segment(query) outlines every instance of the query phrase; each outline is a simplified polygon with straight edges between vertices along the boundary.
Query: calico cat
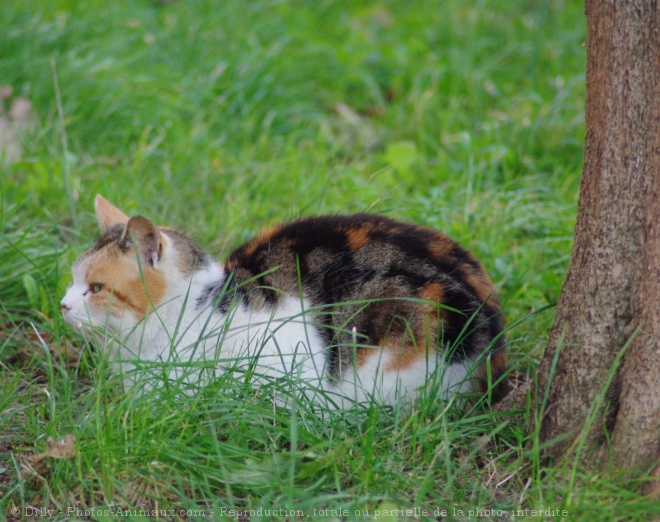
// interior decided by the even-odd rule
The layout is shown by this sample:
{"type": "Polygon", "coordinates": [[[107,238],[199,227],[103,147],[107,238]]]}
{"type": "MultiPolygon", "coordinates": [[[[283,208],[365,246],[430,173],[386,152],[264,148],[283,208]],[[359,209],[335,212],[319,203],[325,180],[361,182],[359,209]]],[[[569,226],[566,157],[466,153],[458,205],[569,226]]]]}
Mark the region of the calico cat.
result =
{"type": "Polygon", "coordinates": [[[365,214],[309,217],[269,228],[230,254],[225,264],[219,264],[187,236],[170,228],[157,226],[142,216],[129,217],[98,195],[94,205],[103,234],[93,247],[78,258],[72,268],[73,279],[61,303],[65,320],[83,334],[95,336],[105,347],[128,387],[138,382],[146,362],[168,362],[169,377],[195,383],[205,373],[190,363],[199,363],[217,375],[237,365],[250,366],[261,379],[289,376],[337,405],[355,401],[391,404],[414,399],[431,378],[439,378],[444,392],[477,390],[491,393],[495,400],[506,391],[506,357],[499,308],[490,279],[472,255],[446,236],[425,227],[408,224],[379,215],[365,214]]]}

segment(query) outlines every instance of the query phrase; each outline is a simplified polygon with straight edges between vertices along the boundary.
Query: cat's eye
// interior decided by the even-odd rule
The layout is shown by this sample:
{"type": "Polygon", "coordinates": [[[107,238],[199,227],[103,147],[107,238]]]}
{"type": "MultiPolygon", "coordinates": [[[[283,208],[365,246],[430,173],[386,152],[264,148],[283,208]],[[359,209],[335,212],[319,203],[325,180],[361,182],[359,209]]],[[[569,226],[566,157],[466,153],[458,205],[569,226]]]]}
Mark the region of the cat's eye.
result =
{"type": "Polygon", "coordinates": [[[90,290],[95,294],[100,292],[104,289],[105,285],[101,283],[95,283],[90,285],[90,290]]]}

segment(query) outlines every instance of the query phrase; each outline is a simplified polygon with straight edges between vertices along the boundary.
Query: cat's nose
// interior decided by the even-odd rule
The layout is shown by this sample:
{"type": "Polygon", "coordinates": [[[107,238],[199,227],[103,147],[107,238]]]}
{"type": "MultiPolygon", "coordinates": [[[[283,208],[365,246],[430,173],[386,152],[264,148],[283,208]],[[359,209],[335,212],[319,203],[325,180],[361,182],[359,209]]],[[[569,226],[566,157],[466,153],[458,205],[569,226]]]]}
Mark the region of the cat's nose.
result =
{"type": "Polygon", "coordinates": [[[71,310],[71,308],[62,301],[61,304],[61,308],[63,313],[65,313],[71,310]]]}

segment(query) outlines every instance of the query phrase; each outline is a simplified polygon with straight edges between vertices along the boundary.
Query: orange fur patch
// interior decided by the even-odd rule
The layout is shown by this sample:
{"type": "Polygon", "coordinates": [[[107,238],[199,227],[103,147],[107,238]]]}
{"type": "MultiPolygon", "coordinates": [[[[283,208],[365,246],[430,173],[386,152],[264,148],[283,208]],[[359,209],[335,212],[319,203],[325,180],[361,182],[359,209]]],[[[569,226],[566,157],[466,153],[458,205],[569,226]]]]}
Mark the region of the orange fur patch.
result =
{"type": "MultiPolygon", "coordinates": [[[[435,348],[438,332],[438,328],[442,321],[443,308],[430,304],[420,306],[425,315],[423,321],[417,326],[416,338],[424,341],[424,352],[426,355],[427,345],[435,348]]],[[[419,294],[420,299],[434,303],[442,304],[445,294],[444,287],[441,283],[431,282],[420,289],[419,294]]]]}
{"type": "Polygon", "coordinates": [[[476,270],[471,267],[467,268],[464,267],[464,279],[474,291],[479,301],[483,303],[488,302],[489,306],[496,310],[500,308],[496,297],[494,294],[493,284],[489,277],[485,273],[476,270]]]}
{"type": "MultiPolygon", "coordinates": [[[[425,358],[430,354],[435,353],[435,340],[436,327],[438,322],[437,317],[431,314],[427,314],[417,327],[414,332],[408,331],[403,335],[390,336],[384,341],[383,346],[388,352],[393,354],[394,358],[389,362],[385,368],[385,372],[394,372],[402,370],[410,366],[421,358],[425,358]]],[[[437,313],[437,309],[433,307],[434,312],[437,313]]]]}
{"type": "Polygon", "coordinates": [[[167,287],[167,283],[163,272],[143,264],[142,269],[144,282],[134,252],[130,251],[124,255],[115,245],[109,245],[90,258],[87,263],[85,278],[88,284],[99,283],[105,284],[106,290],[92,296],[89,302],[94,306],[107,309],[109,305],[109,300],[112,300],[112,308],[116,308],[121,305],[129,309],[140,319],[144,317],[150,309],[158,306],[163,298],[167,287]]]}
{"type": "Polygon", "coordinates": [[[409,367],[421,358],[425,358],[429,355],[434,353],[433,349],[426,349],[426,343],[421,343],[420,345],[416,345],[411,342],[394,347],[392,346],[387,346],[387,352],[394,354],[394,358],[388,363],[384,370],[386,372],[398,372],[409,367]]]}
{"type": "MultiPolygon", "coordinates": [[[[386,338],[382,344],[385,349],[395,356],[385,368],[385,372],[393,372],[402,370],[412,365],[420,358],[425,358],[430,354],[435,353],[435,345],[438,326],[441,319],[441,309],[431,304],[418,303],[414,315],[408,324],[406,332],[402,335],[393,335],[386,338]]],[[[433,303],[442,303],[444,296],[444,288],[441,283],[429,282],[418,291],[418,298],[433,303]]]]}
{"type": "Polygon", "coordinates": [[[365,228],[357,228],[351,229],[347,232],[347,244],[350,250],[354,251],[358,249],[364,245],[368,241],[369,235],[369,230],[365,228]]]}
{"type": "Polygon", "coordinates": [[[379,347],[360,347],[357,351],[355,363],[357,368],[361,368],[370,358],[382,351],[379,347]]]}
{"type": "Polygon", "coordinates": [[[430,253],[433,257],[439,261],[446,261],[449,255],[451,256],[456,245],[452,240],[444,236],[436,234],[433,242],[427,244],[427,248],[430,253]]]}
{"type": "Polygon", "coordinates": [[[245,257],[251,257],[260,245],[266,243],[280,230],[281,226],[273,226],[263,231],[258,235],[247,243],[245,247],[244,253],[245,257]]]}
{"type": "Polygon", "coordinates": [[[419,291],[419,298],[428,301],[436,303],[442,303],[444,296],[444,288],[442,284],[435,282],[431,282],[422,287],[419,291]]]}

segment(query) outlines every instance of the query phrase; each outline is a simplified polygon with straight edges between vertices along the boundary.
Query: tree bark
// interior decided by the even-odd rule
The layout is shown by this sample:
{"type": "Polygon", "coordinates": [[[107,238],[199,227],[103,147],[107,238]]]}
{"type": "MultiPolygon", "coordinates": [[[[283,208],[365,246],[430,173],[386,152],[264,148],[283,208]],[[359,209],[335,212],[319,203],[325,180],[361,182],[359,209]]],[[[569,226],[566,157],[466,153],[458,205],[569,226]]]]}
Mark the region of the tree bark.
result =
{"type": "MultiPolygon", "coordinates": [[[[575,453],[581,446],[583,457],[595,450],[602,456],[612,456],[617,467],[649,469],[660,460],[660,27],[659,0],[586,0],[587,30],[587,91],[585,153],[573,252],[558,304],[548,346],[538,371],[538,385],[534,393],[539,402],[547,400],[539,431],[544,442],[563,437],[549,451],[556,456],[575,453]]],[[[523,397],[522,391],[505,403],[510,405],[523,397]]]]}

